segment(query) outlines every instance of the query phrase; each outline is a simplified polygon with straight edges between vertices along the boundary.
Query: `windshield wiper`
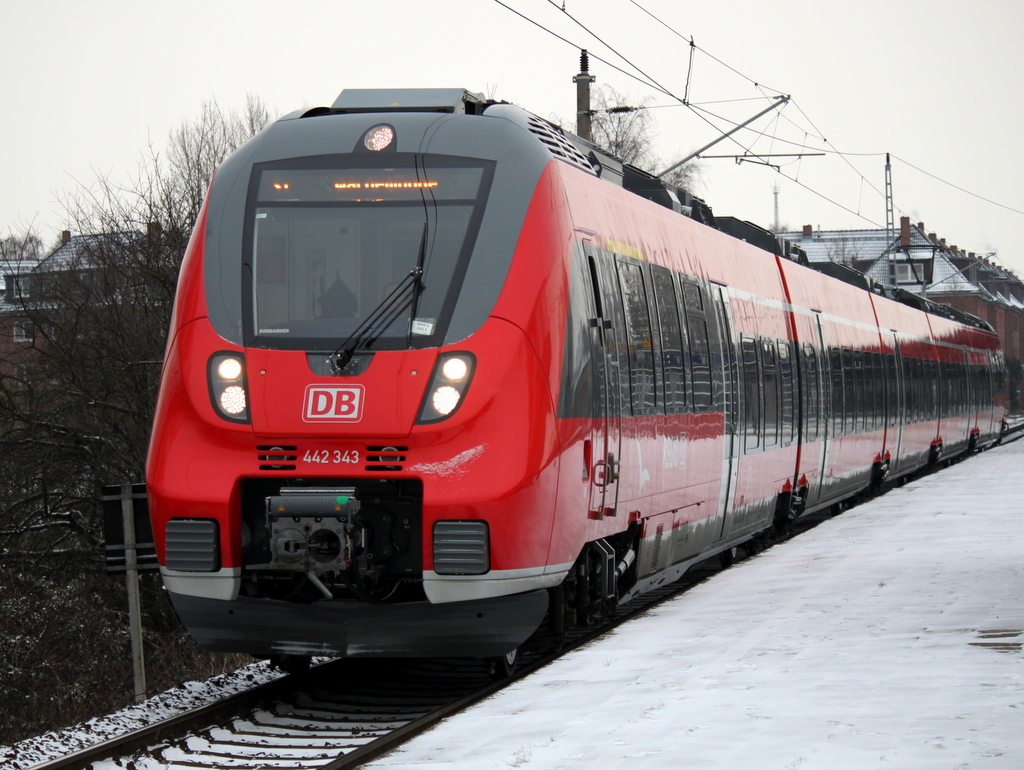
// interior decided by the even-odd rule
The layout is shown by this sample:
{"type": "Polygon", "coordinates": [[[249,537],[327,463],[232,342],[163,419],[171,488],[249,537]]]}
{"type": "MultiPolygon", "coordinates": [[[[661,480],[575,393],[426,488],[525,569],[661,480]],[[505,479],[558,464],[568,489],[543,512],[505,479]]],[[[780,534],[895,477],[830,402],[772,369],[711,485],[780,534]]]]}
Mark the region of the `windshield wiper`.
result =
{"type": "Polygon", "coordinates": [[[423,287],[422,277],[427,235],[427,226],[425,222],[419,249],[417,264],[339,346],[334,352],[327,357],[327,361],[335,375],[339,375],[351,360],[357,349],[371,346],[399,315],[411,305],[415,306],[415,301],[423,287]]]}

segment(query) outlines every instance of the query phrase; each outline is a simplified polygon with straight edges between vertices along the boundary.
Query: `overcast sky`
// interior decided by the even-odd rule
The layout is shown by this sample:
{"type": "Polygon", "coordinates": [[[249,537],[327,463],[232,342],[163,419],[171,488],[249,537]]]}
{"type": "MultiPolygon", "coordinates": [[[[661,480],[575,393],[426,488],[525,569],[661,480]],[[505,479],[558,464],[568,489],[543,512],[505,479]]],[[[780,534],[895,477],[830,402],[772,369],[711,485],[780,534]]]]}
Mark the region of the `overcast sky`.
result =
{"type": "MultiPolygon", "coordinates": [[[[789,93],[795,102],[751,126],[767,134],[755,147],[759,152],[793,153],[796,143],[819,136],[848,157],[775,158],[785,176],[766,166],[725,159],[704,160],[701,193],[717,212],[773,226],[773,185],[779,185],[780,224],[796,229],[805,224],[834,229],[885,226],[884,153],[893,153],[893,186],[896,209],[967,251],[997,252],[1000,261],[1024,276],[1024,213],[1024,196],[1024,156],[1016,146],[1022,123],[1024,4],[1007,0],[978,0],[971,5],[947,0],[874,0],[830,5],[782,0],[682,4],[668,0],[566,0],[565,9],[607,44],[602,44],[548,0],[503,0],[506,4],[609,62],[635,73],[608,45],[670,92],[739,123],[767,106],[766,94],[789,93]],[[691,36],[698,47],[687,90],[691,36]],[[945,182],[995,202],[987,203],[945,182]]],[[[3,113],[0,153],[0,236],[34,227],[49,244],[70,221],[61,204],[68,193],[103,176],[127,183],[148,146],[163,149],[170,130],[198,115],[204,101],[215,100],[225,110],[240,109],[249,93],[259,96],[277,113],[330,103],[346,87],[463,87],[515,103],[546,118],[563,118],[572,129],[578,51],[491,0],[379,0],[368,2],[189,0],[160,4],[106,0],[24,3],[0,0],[0,103],[3,113]]],[[[658,153],[667,165],[717,137],[716,127],[674,99],[592,58],[591,73],[635,102],[652,104],[658,153]]],[[[739,154],[744,148],[726,141],[707,154],[739,154]]],[[[749,148],[753,133],[736,135],[749,148]]]]}

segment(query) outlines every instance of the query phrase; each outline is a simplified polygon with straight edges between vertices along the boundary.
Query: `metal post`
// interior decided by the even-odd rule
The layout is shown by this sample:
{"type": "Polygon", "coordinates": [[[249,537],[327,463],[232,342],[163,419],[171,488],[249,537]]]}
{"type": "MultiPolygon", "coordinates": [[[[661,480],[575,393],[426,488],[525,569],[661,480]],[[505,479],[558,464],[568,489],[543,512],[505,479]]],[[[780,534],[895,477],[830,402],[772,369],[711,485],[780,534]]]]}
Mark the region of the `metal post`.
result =
{"type": "Polygon", "coordinates": [[[589,74],[589,59],[586,49],[581,49],[580,66],[581,72],[573,78],[573,82],[577,84],[577,128],[576,132],[579,137],[589,142],[593,141],[592,132],[590,84],[595,82],[595,78],[589,74]]]}
{"type": "Polygon", "coordinates": [[[120,486],[121,492],[121,506],[124,530],[126,581],[129,611],[131,645],[134,681],[134,695],[137,703],[145,700],[147,690],[143,646],[139,576],[137,565],[136,540],[134,517],[134,504],[131,484],[124,484],[120,486]]]}
{"type": "Polygon", "coordinates": [[[886,224],[887,257],[889,282],[890,287],[896,287],[896,265],[894,240],[895,236],[894,215],[892,181],[890,155],[886,153],[885,176],[886,224]]]}

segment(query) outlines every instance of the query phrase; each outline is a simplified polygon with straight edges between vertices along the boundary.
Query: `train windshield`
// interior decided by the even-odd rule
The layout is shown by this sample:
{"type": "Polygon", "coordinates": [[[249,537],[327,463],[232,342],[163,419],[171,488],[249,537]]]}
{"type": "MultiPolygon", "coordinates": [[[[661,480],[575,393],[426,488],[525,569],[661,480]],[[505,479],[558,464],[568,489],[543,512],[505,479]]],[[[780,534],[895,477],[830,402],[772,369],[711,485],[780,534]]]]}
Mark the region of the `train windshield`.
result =
{"type": "Polygon", "coordinates": [[[476,235],[492,173],[493,162],[443,156],[389,153],[306,158],[257,165],[251,181],[247,219],[246,293],[252,300],[252,342],[258,346],[315,350],[332,348],[356,330],[415,268],[423,269],[414,291],[398,292],[404,298],[370,332],[374,348],[422,347],[439,344],[449,319],[476,235]]]}

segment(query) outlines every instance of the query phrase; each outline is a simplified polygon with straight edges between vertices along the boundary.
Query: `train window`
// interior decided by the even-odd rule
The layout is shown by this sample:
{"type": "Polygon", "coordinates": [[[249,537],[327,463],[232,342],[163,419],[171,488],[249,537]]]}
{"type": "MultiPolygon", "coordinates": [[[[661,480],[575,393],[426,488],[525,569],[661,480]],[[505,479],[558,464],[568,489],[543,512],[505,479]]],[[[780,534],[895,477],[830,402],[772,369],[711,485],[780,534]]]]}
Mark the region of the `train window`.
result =
{"type": "Polygon", "coordinates": [[[867,432],[874,429],[876,389],[874,379],[875,379],[872,353],[865,351],[861,355],[863,362],[863,394],[864,428],[867,432]]]}
{"type": "Polygon", "coordinates": [[[854,418],[855,432],[862,432],[868,428],[867,417],[869,406],[867,396],[867,377],[866,354],[858,350],[853,350],[851,354],[854,369],[855,399],[856,404],[854,418]]]}
{"type": "Polygon", "coordinates": [[[624,356],[626,338],[623,317],[621,295],[618,289],[613,256],[606,252],[596,251],[592,256],[591,267],[598,286],[598,308],[604,328],[602,333],[607,371],[607,383],[609,390],[607,407],[610,414],[629,415],[631,410],[630,383],[629,368],[624,356]]]}
{"type": "Polygon", "coordinates": [[[658,319],[661,333],[661,363],[663,374],[665,411],[669,414],[676,414],[684,412],[686,407],[686,391],[682,332],[678,312],[678,304],[671,272],[663,267],[651,265],[658,319]]]}
{"type": "Polygon", "coordinates": [[[878,367],[876,363],[877,353],[864,352],[865,394],[867,413],[865,417],[865,424],[867,431],[878,429],[878,401],[881,395],[878,383],[878,367]]]}
{"type": "Polygon", "coordinates": [[[743,334],[741,340],[741,357],[744,400],[744,429],[745,439],[744,446],[747,451],[758,449],[760,441],[761,411],[761,392],[757,356],[756,340],[743,334]]]}
{"type": "Polygon", "coordinates": [[[779,391],[775,344],[773,340],[762,340],[761,345],[763,378],[764,418],[764,447],[770,447],[778,445],[779,423],[779,391]]]}
{"type": "Polygon", "coordinates": [[[865,353],[865,362],[869,373],[868,386],[868,399],[871,406],[871,411],[867,419],[871,429],[876,430],[884,426],[883,414],[884,404],[884,387],[882,379],[881,355],[877,353],[865,353]]]}
{"type": "Polygon", "coordinates": [[[710,410],[712,406],[712,397],[709,342],[706,319],[704,314],[700,288],[695,284],[685,281],[681,281],[687,313],[687,329],[688,333],[690,370],[693,392],[693,406],[695,411],[702,412],[710,410]]]}
{"type": "Polygon", "coordinates": [[[479,225],[493,167],[491,162],[432,155],[375,154],[301,158],[256,165],[250,183],[245,236],[245,298],[251,309],[249,332],[261,346],[303,349],[328,349],[358,330],[363,320],[390,297],[394,300],[394,312],[387,313],[374,328],[374,348],[439,345],[479,225]],[[410,273],[422,267],[422,280],[414,282],[410,273]]]}
{"type": "Polygon", "coordinates": [[[619,262],[619,272],[625,313],[631,386],[633,414],[653,414],[656,410],[656,389],[655,384],[653,338],[643,277],[639,265],[619,262]]]}
{"type": "Polygon", "coordinates": [[[802,346],[801,365],[801,380],[802,410],[805,429],[804,441],[812,442],[817,440],[819,431],[819,381],[816,352],[813,345],[806,343],[802,346]]]}
{"type": "Polygon", "coordinates": [[[955,397],[955,377],[954,366],[950,362],[938,362],[939,372],[939,376],[937,384],[937,388],[939,396],[939,412],[940,416],[953,415],[953,405],[955,397]]]}
{"type": "Polygon", "coordinates": [[[971,398],[971,393],[969,385],[969,375],[967,367],[965,364],[959,362],[958,367],[960,374],[958,378],[958,382],[960,389],[960,396],[958,400],[959,413],[964,414],[970,411],[969,406],[969,402],[971,398]]]}
{"type": "Polygon", "coordinates": [[[928,376],[929,389],[932,401],[932,408],[930,412],[930,419],[936,419],[939,415],[939,402],[938,393],[939,373],[938,362],[933,360],[928,362],[929,367],[928,376]]]}
{"type": "Polygon", "coordinates": [[[842,363],[842,351],[838,348],[830,348],[831,377],[831,423],[832,427],[830,435],[834,437],[844,435],[845,431],[844,417],[845,413],[845,394],[842,363]]]}
{"type": "Polygon", "coordinates": [[[914,411],[914,422],[924,422],[928,416],[928,394],[925,390],[925,362],[920,358],[913,358],[913,387],[916,404],[914,411]]]}
{"type": "Polygon", "coordinates": [[[687,312],[703,312],[704,309],[700,290],[698,285],[687,281],[683,281],[682,286],[685,305],[687,312]]]}
{"type": "Polygon", "coordinates": [[[939,367],[937,361],[929,361],[925,363],[926,369],[925,375],[927,384],[927,392],[929,401],[931,405],[928,415],[930,419],[936,419],[939,415],[940,400],[939,383],[939,367]]]}
{"type": "Polygon", "coordinates": [[[905,424],[914,423],[918,419],[917,414],[919,407],[917,395],[917,385],[918,371],[915,358],[903,358],[904,370],[904,390],[905,424]]]}
{"type": "Polygon", "coordinates": [[[872,371],[872,389],[874,407],[873,414],[873,427],[877,430],[885,427],[885,385],[883,363],[883,356],[879,353],[871,353],[872,371]]]}
{"type": "Polygon", "coordinates": [[[788,446],[793,442],[795,431],[794,411],[795,413],[793,367],[791,357],[791,349],[789,340],[781,340],[778,344],[779,374],[780,382],[781,410],[780,441],[783,446],[788,446]]]}
{"type": "Polygon", "coordinates": [[[898,399],[897,363],[894,349],[893,355],[883,354],[882,359],[884,374],[885,399],[884,410],[885,418],[884,425],[888,427],[896,426],[898,399]]]}
{"type": "Polygon", "coordinates": [[[842,358],[844,393],[844,430],[846,435],[851,435],[856,432],[857,394],[856,390],[857,386],[854,376],[853,350],[843,348],[841,352],[842,358]]]}
{"type": "Polygon", "coordinates": [[[920,360],[918,364],[919,375],[918,386],[921,392],[920,402],[921,410],[920,420],[925,420],[929,419],[931,414],[931,398],[929,376],[928,361],[920,360]]]}

